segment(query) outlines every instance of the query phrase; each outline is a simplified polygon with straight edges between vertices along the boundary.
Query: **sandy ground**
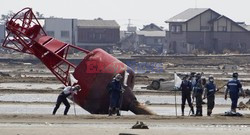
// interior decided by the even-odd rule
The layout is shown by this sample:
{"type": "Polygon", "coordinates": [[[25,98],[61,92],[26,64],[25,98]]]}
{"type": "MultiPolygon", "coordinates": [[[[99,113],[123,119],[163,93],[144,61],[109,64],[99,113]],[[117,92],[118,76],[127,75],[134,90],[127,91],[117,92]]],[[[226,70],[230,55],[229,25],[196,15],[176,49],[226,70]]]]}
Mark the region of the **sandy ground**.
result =
{"type": "MultiPolygon", "coordinates": [[[[136,135],[134,134],[143,135],[200,135],[198,134],[207,135],[221,134],[232,135],[249,135],[250,131],[250,110],[245,110],[241,112],[245,115],[242,117],[227,117],[219,115],[231,107],[227,104],[216,106],[213,117],[202,116],[204,117],[191,117],[187,116],[183,117],[179,116],[178,117],[174,116],[175,112],[173,104],[167,104],[163,105],[157,102],[157,105],[149,106],[149,108],[158,111],[160,115],[155,116],[133,115],[129,113],[122,113],[121,117],[114,116],[110,117],[106,115],[92,115],[88,113],[82,112],[80,107],[76,107],[77,111],[77,116],[74,115],[73,108],[71,108],[68,116],[61,115],[64,107],[61,107],[56,116],[50,115],[54,105],[54,100],[51,101],[43,97],[47,94],[51,95],[54,99],[61,90],[57,89],[62,85],[54,85],[61,83],[41,64],[35,65],[14,63],[10,64],[6,63],[0,63],[0,72],[8,74],[5,76],[0,76],[0,135],[84,135],[136,135]],[[149,129],[130,129],[137,121],[141,121],[148,125],[149,129]],[[21,100],[22,94],[26,94],[30,96],[39,95],[39,100],[35,99],[27,102],[25,98],[21,100]],[[40,83],[44,86],[40,88],[35,84],[36,89],[29,83],[40,83]],[[10,86],[4,83],[11,83],[10,86]],[[18,101],[14,100],[18,97],[18,101]],[[17,85],[18,89],[15,88],[17,85]]],[[[189,67],[175,67],[167,68],[167,73],[161,74],[142,74],[141,77],[137,77],[136,84],[149,84],[153,79],[163,77],[169,79],[173,79],[172,75],[174,71],[185,72],[195,71],[200,72],[205,72],[207,75],[213,73],[216,78],[224,78],[228,79],[231,75],[227,74],[222,74],[222,69],[221,71],[215,68],[207,67],[193,67],[193,65],[189,67]]],[[[150,91],[136,91],[135,94],[147,98],[147,95],[155,96],[159,95],[168,95],[173,96],[172,92],[150,91]]],[[[250,74],[248,74],[249,68],[239,71],[242,75],[241,77],[247,78],[249,80],[242,82],[246,85],[250,84],[250,74]]],[[[187,59],[182,60],[175,63],[190,62],[187,59]]],[[[178,115],[180,115],[180,107],[178,103],[178,115]]],[[[239,60],[232,58],[233,62],[239,60]]],[[[174,59],[168,62],[174,63],[174,59]]],[[[204,108],[204,115],[206,110],[206,105],[204,108]]],[[[202,58],[199,62],[203,62],[202,58]]],[[[187,114],[189,107],[185,113],[187,114]]],[[[221,63],[220,57],[218,60],[221,63]]],[[[233,71],[229,70],[230,74],[233,71]]]]}
{"type": "Polygon", "coordinates": [[[0,133],[4,135],[54,135],[67,134],[80,135],[84,134],[89,135],[129,135],[133,134],[144,135],[177,135],[196,134],[209,135],[214,134],[241,135],[245,135],[249,134],[250,130],[250,116],[246,115],[243,117],[231,117],[219,116],[219,115],[211,117],[181,117],[159,116],[123,116],[119,117],[115,116],[93,115],[79,115],[75,116],[73,115],[65,116],[57,115],[59,116],[45,115],[0,115],[0,133]],[[149,129],[130,129],[137,121],[143,121],[147,126],[148,124],[149,129]]]}

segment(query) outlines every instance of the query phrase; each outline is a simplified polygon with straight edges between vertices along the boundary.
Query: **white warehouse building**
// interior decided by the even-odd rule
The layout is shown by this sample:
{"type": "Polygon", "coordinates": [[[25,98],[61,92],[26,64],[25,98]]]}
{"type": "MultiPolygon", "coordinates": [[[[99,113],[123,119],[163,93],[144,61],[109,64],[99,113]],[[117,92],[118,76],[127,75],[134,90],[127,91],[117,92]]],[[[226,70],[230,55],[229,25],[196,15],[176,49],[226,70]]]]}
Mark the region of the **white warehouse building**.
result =
{"type": "Polygon", "coordinates": [[[76,27],[77,21],[76,19],[72,19],[54,18],[47,18],[45,19],[44,28],[45,30],[48,35],[53,37],[61,41],[72,44],[74,45],[76,40],[77,35],[76,30],[77,32],[76,27]]]}

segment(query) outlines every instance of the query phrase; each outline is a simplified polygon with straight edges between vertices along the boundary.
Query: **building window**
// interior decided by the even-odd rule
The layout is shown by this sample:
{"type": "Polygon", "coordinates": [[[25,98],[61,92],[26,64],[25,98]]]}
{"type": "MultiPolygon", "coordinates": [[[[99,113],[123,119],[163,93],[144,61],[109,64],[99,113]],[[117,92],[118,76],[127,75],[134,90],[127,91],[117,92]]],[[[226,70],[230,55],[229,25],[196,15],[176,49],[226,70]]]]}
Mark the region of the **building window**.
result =
{"type": "Polygon", "coordinates": [[[158,42],[158,43],[162,43],[162,41],[159,37],[158,42]]]}
{"type": "Polygon", "coordinates": [[[55,36],[55,32],[53,31],[47,31],[47,35],[53,37],[55,36]]]}
{"type": "Polygon", "coordinates": [[[223,26],[222,29],[222,31],[227,31],[227,27],[225,26],[223,26]]]}
{"type": "Polygon", "coordinates": [[[182,45],[183,48],[187,48],[187,44],[183,42],[182,45]]]}
{"type": "Polygon", "coordinates": [[[201,26],[201,31],[208,31],[209,30],[209,26],[201,26]]]}
{"type": "Polygon", "coordinates": [[[247,49],[246,44],[247,43],[238,43],[238,48],[242,50],[247,49]]]}
{"type": "Polygon", "coordinates": [[[61,38],[69,38],[69,31],[61,31],[61,38]]]}
{"type": "Polygon", "coordinates": [[[92,33],[92,35],[90,35],[90,38],[94,40],[101,40],[103,37],[101,33],[92,33]]]}
{"type": "Polygon", "coordinates": [[[176,32],[179,33],[181,32],[181,26],[176,26],[176,32]]]}
{"type": "Polygon", "coordinates": [[[171,32],[175,33],[179,33],[182,32],[182,28],[181,25],[175,25],[171,26],[171,32]]]}
{"type": "Polygon", "coordinates": [[[175,32],[176,30],[176,26],[171,26],[171,32],[175,32]]]}
{"type": "Polygon", "coordinates": [[[92,39],[96,39],[96,34],[94,32],[92,35],[92,39]]]}
{"type": "Polygon", "coordinates": [[[158,39],[156,37],[154,40],[154,43],[158,43],[158,39]]]}
{"type": "Polygon", "coordinates": [[[219,31],[225,31],[223,32],[227,31],[227,27],[225,26],[220,26],[219,29],[219,31]]]}
{"type": "Polygon", "coordinates": [[[98,38],[99,36],[99,39],[102,39],[102,34],[99,34],[98,38]]]}

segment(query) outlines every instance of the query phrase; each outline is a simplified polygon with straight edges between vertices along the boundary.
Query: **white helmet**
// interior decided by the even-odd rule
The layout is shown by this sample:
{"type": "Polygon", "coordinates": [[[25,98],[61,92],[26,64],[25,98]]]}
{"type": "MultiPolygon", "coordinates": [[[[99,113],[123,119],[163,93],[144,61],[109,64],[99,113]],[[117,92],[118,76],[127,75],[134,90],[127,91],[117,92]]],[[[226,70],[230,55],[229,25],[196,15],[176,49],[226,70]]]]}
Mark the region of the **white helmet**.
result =
{"type": "Polygon", "coordinates": [[[209,79],[210,82],[213,82],[214,80],[214,79],[213,75],[210,75],[208,79],[209,79]]]}
{"type": "Polygon", "coordinates": [[[79,91],[81,89],[80,85],[76,85],[72,87],[72,90],[75,91],[79,91]]]}
{"type": "Polygon", "coordinates": [[[114,78],[118,81],[119,81],[123,78],[122,75],[118,73],[119,74],[116,74],[114,78]]]}

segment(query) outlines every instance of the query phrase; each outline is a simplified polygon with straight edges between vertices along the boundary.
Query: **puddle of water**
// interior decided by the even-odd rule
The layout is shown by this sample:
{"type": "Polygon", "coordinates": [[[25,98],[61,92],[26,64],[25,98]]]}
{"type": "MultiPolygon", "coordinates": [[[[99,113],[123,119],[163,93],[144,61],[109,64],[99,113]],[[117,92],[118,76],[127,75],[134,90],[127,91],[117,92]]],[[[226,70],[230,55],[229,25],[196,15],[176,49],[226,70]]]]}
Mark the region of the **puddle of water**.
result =
{"type": "Polygon", "coordinates": [[[54,74],[23,74],[27,77],[47,77],[45,78],[51,77],[51,78],[56,76],[52,75],[54,74]]]}
{"type": "Polygon", "coordinates": [[[55,102],[57,100],[57,96],[59,95],[55,94],[1,94],[0,99],[0,101],[10,101],[25,102],[55,102]]]}
{"type": "MultiPolygon", "coordinates": [[[[3,114],[52,114],[53,109],[55,105],[27,105],[17,104],[19,105],[11,104],[1,104],[0,107],[0,113],[3,114]]],[[[89,113],[80,107],[76,105],[75,107],[76,109],[77,114],[89,114],[89,113]]],[[[57,114],[61,114],[62,116],[65,106],[62,104],[59,109],[58,108],[57,114]]],[[[71,107],[68,113],[70,115],[74,115],[74,111],[73,106],[72,104],[71,107]]]]}
{"type": "MultiPolygon", "coordinates": [[[[55,105],[34,105],[30,104],[26,105],[18,104],[0,104],[0,113],[3,114],[51,114],[53,110],[54,106],[55,105]]],[[[175,108],[174,106],[165,106],[161,107],[153,106],[148,106],[148,108],[159,115],[175,116],[176,115],[175,108]]],[[[229,110],[230,107],[215,107],[213,111],[213,114],[219,114],[223,113],[228,110],[229,110]]],[[[85,114],[91,114],[80,107],[76,105],[76,114],[82,115],[85,114]]],[[[58,110],[57,114],[62,115],[64,110],[65,106],[62,104],[58,110]]],[[[134,115],[132,112],[128,111],[121,111],[121,114],[124,115],[134,115]]],[[[243,114],[250,114],[250,111],[248,110],[239,110],[238,112],[242,113],[243,114]]],[[[69,115],[74,115],[74,109],[72,104],[71,107],[69,111],[69,115]]],[[[177,115],[180,116],[181,116],[181,109],[179,105],[177,108],[177,115]]],[[[189,113],[189,107],[186,107],[185,111],[185,115],[186,117],[189,113]]],[[[203,107],[203,111],[204,111],[203,115],[206,116],[206,107],[203,107]]]]}
{"type": "MultiPolygon", "coordinates": [[[[138,95],[136,96],[139,101],[144,103],[148,101],[153,104],[175,104],[175,97],[173,96],[169,96],[153,95],[138,95]]],[[[229,105],[231,104],[231,100],[230,99],[226,100],[222,97],[216,97],[215,102],[215,104],[220,105],[229,105]]],[[[181,96],[177,95],[179,96],[176,96],[176,100],[177,104],[180,104],[181,102],[181,96]]],[[[246,98],[242,99],[244,98],[239,98],[239,99],[238,103],[239,102],[243,101],[242,102],[246,103],[249,99],[246,98]]],[[[204,100],[205,102],[208,100],[204,100]]]]}
{"type": "MultiPolygon", "coordinates": [[[[57,98],[58,94],[1,94],[0,97],[0,101],[10,101],[27,102],[55,102],[57,98]]],[[[172,94],[172,96],[158,95],[137,95],[137,100],[142,103],[148,102],[152,104],[175,104],[175,98],[172,94]]],[[[223,97],[216,97],[215,102],[216,105],[229,105],[231,104],[231,100],[230,99],[226,100],[225,101],[223,97]]],[[[237,102],[241,102],[245,103],[250,99],[246,98],[239,98],[239,101],[237,102]]],[[[177,104],[181,104],[181,96],[177,95],[176,98],[176,100],[177,104]]],[[[205,102],[207,101],[205,100],[204,100],[205,102]]]]}

